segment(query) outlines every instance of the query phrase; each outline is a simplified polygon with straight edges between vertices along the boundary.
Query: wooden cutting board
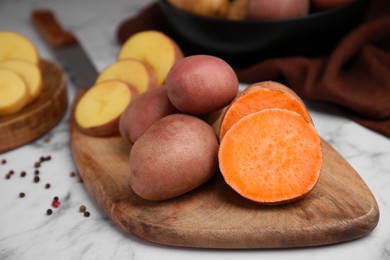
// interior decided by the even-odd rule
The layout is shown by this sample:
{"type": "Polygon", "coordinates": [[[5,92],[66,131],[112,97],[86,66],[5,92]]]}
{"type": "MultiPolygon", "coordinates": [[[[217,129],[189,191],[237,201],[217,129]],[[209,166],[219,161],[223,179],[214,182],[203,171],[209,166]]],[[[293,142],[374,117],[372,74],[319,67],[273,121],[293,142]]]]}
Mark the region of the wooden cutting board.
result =
{"type": "Polygon", "coordinates": [[[50,130],[58,123],[65,113],[68,105],[65,76],[62,69],[52,62],[41,60],[39,65],[41,70],[43,82],[42,88],[42,93],[30,104],[15,114],[4,117],[0,117],[0,153],[16,148],[31,142],[50,130]]]}
{"type": "Polygon", "coordinates": [[[128,233],[148,241],[166,245],[208,248],[273,248],[302,247],[332,244],[360,238],[370,233],[377,225],[379,218],[379,211],[375,198],[359,175],[326,141],[322,141],[324,160],[320,179],[313,191],[302,200],[282,206],[262,206],[241,197],[226,184],[220,174],[204,185],[182,196],[162,202],[151,202],[138,197],[132,190],[129,184],[129,169],[128,158],[131,147],[119,137],[99,138],[84,135],[71,123],[71,143],[73,154],[78,170],[89,193],[108,216],[121,228],[128,233]]]}

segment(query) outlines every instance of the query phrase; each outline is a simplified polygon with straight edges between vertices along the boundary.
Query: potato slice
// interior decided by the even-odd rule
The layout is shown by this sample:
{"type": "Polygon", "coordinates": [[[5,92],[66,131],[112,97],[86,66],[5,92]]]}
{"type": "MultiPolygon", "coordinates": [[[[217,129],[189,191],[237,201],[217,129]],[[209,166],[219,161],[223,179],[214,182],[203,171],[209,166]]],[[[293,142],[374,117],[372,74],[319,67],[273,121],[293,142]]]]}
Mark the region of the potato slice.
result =
{"type": "Polygon", "coordinates": [[[0,62],[0,68],[3,68],[14,71],[16,73],[24,80],[28,88],[29,96],[29,101],[33,101],[41,92],[42,88],[42,77],[41,72],[38,66],[23,60],[10,59],[0,62]]]}
{"type": "Polygon", "coordinates": [[[119,60],[105,68],[99,75],[96,81],[98,83],[108,80],[114,79],[121,80],[137,88],[138,92],[142,93],[149,89],[154,87],[157,85],[157,81],[155,73],[151,66],[141,61],[134,59],[122,59],[124,60],[119,60]]]}
{"type": "Polygon", "coordinates": [[[28,39],[20,34],[14,32],[8,31],[0,31],[0,61],[8,59],[19,59],[27,61],[32,63],[38,66],[39,60],[39,54],[37,49],[33,43],[28,39]]]}
{"type": "Polygon", "coordinates": [[[10,70],[0,68],[0,116],[10,115],[17,112],[23,108],[27,103],[29,99],[28,89],[25,83],[20,76],[19,76],[14,72],[10,70]]]}
{"type": "Polygon", "coordinates": [[[86,134],[94,136],[107,136],[117,134],[119,135],[119,120],[121,115],[132,99],[132,93],[131,86],[119,80],[107,80],[92,86],[81,98],[77,104],[75,110],[75,120],[80,130],[86,134]]]}
{"type": "Polygon", "coordinates": [[[133,35],[124,43],[119,52],[117,60],[132,58],[143,61],[151,66],[156,74],[157,78],[157,84],[160,85],[164,83],[167,75],[172,66],[180,59],[183,57],[182,51],[173,39],[161,32],[153,30],[148,30],[137,33],[133,35]]]}

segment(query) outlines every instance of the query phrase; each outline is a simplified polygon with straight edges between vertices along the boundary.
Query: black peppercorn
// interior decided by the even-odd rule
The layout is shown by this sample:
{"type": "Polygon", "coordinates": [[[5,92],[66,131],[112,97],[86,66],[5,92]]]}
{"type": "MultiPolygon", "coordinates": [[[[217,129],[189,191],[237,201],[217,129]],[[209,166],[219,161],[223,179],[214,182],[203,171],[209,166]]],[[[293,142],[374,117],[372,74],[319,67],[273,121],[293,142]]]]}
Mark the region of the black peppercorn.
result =
{"type": "Polygon", "coordinates": [[[34,179],[33,179],[35,183],[38,183],[40,180],[39,176],[34,176],[34,179]]]}

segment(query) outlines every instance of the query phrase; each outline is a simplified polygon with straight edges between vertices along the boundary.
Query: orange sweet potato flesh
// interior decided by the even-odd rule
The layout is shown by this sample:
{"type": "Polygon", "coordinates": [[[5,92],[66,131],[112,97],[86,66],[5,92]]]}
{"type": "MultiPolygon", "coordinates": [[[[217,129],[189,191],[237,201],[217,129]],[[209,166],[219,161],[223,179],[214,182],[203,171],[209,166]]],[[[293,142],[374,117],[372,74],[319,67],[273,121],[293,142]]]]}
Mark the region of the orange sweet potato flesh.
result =
{"type": "Polygon", "coordinates": [[[319,177],[322,164],[322,158],[321,141],[313,125],[309,123],[298,113],[286,109],[270,108],[249,114],[243,117],[232,126],[226,133],[220,144],[218,159],[221,172],[227,184],[244,197],[259,203],[270,204],[280,204],[296,200],[309,193],[314,187],[319,177]]]}
{"type": "Polygon", "coordinates": [[[247,87],[244,91],[239,94],[226,110],[221,121],[219,136],[220,140],[222,139],[229,128],[242,117],[253,112],[259,111],[263,109],[275,107],[288,109],[296,112],[304,117],[306,121],[312,123],[312,120],[303,102],[296,93],[286,86],[277,82],[270,81],[261,82],[255,83],[247,87]]]}

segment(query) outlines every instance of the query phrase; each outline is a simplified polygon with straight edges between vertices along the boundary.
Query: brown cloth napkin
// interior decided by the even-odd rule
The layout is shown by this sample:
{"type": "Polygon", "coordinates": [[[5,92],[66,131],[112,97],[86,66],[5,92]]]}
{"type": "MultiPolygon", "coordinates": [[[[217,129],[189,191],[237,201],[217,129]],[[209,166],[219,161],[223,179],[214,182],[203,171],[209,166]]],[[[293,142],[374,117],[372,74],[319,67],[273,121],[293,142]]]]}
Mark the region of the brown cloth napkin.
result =
{"type": "MultiPolygon", "coordinates": [[[[315,57],[292,56],[288,57],[270,58],[248,66],[244,68],[235,68],[238,77],[241,82],[249,83],[267,80],[272,80],[284,82],[293,89],[303,98],[310,100],[325,101],[340,105],[354,121],[390,138],[390,0],[372,0],[366,16],[360,25],[351,31],[328,53],[315,57]]],[[[163,31],[177,41],[186,56],[199,53],[193,46],[174,31],[165,19],[157,3],[153,3],[134,17],[123,22],[118,29],[117,34],[119,40],[123,43],[128,37],[137,32],[144,30],[153,29],[163,31]]]]}

